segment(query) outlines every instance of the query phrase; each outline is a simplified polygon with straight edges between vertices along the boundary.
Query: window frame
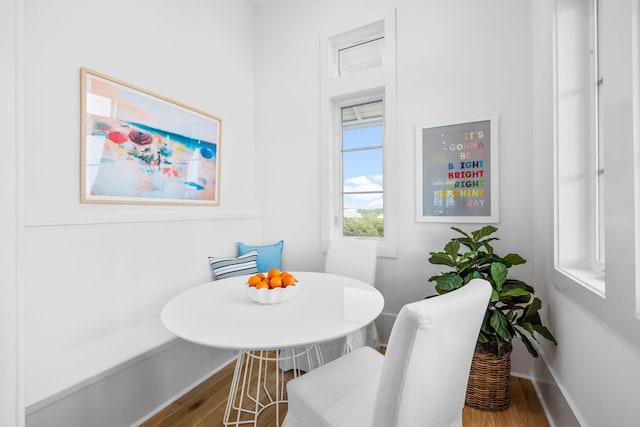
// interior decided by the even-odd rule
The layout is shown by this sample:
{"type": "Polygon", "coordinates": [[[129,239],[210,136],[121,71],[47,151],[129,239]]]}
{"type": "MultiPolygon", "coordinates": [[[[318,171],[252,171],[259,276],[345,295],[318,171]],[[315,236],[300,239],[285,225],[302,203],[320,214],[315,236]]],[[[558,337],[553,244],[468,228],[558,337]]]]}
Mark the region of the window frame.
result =
{"type": "Polygon", "coordinates": [[[600,78],[597,23],[597,0],[587,2],[567,0],[558,2],[558,7],[565,15],[558,15],[556,46],[558,50],[555,67],[556,91],[556,140],[554,149],[555,165],[554,169],[555,217],[555,255],[554,270],[580,285],[601,298],[605,298],[606,290],[603,263],[597,259],[604,218],[601,218],[598,175],[599,149],[603,142],[601,130],[600,78]],[[588,149],[584,151],[585,141],[588,149]]]}
{"type": "Polygon", "coordinates": [[[593,33],[591,38],[593,55],[592,62],[592,74],[591,78],[593,94],[592,116],[594,121],[592,133],[593,155],[592,164],[594,169],[592,173],[592,193],[594,197],[593,226],[595,230],[592,245],[592,270],[602,274],[604,279],[606,253],[605,244],[605,228],[604,209],[605,205],[604,192],[604,141],[602,133],[602,119],[603,113],[600,92],[603,82],[600,64],[599,38],[600,24],[598,16],[599,0],[591,0],[592,6],[591,29],[593,33]]]}
{"type": "MultiPolygon", "coordinates": [[[[579,9],[589,5],[581,0],[558,0],[556,4],[554,37],[554,264],[551,270],[551,281],[558,290],[633,345],[640,348],[640,264],[640,168],[640,81],[640,4],[636,1],[627,0],[614,4],[610,1],[600,2],[599,19],[599,66],[605,79],[598,95],[601,112],[600,133],[607,164],[616,166],[607,170],[604,199],[605,252],[613,255],[606,257],[606,294],[590,288],[590,281],[602,280],[592,268],[570,270],[558,265],[559,243],[563,226],[568,219],[561,216],[559,187],[563,165],[558,153],[567,137],[572,137],[561,128],[577,116],[570,116],[581,104],[563,105],[563,98],[570,94],[571,80],[565,73],[582,64],[571,64],[572,46],[580,43],[577,26],[585,24],[586,11],[579,9]]],[[[585,214],[576,209],[574,215],[585,214]]],[[[586,202],[593,202],[589,197],[586,202]]]]}
{"type": "MultiPolygon", "coordinates": [[[[336,190],[336,200],[335,223],[337,228],[336,233],[336,237],[341,238],[364,238],[378,240],[384,239],[384,233],[382,237],[348,236],[344,236],[344,197],[346,193],[344,191],[344,177],[343,173],[344,169],[343,162],[344,161],[343,132],[342,109],[353,106],[363,105],[379,101],[383,103],[383,109],[385,102],[383,92],[378,95],[374,94],[369,96],[343,100],[342,102],[334,104],[334,126],[339,129],[339,133],[335,139],[336,165],[334,177],[334,188],[340,188],[340,192],[336,190]]],[[[386,174],[384,158],[386,146],[384,134],[384,130],[386,126],[383,113],[382,119],[383,129],[382,145],[374,147],[382,147],[383,155],[383,163],[382,167],[383,181],[383,188],[381,192],[383,199],[383,215],[386,215],[385,202],[387,191],[385,176],[386,174]]],[[[348,150],[347,152],[360,151],[367,149],[373,149],[373,147],[367,147],[348,150]]],[[[384,223],[386,228],[386,219],[384,223]]]]}
{"type": "Polygon", "coordinates": [[[336,142],[341,139],[341,120],[338,127],[336,118],[340,106],[357,104],[364,100],[384,99],[383,171],[384,175],[384,218],[385,224],[384,237],[375,239],[378,244],[378,257],[397,257],[397,195],[388,189],[396,188],[397,170],[396,162],[397,156],[396,134],[397,130],[396,85],[396,42],[395,9],[390,9],[356,17],[345,17],[345,21],[336,23],[320,35],[321,93],[320,97],[321,159],[321,234],[323,252],[327,250],[329,240],[337,238],[362,238],[363,237],[342,237],[342,221],[336,221],[336,209],[342,206],[342,183],[336,176],[337,171],[341,166],[337,156],[342,155],[336,142]],[[337,70],[337,47],[344,47],[372,29],[383,28],[384,46],[382,50],[382,66],[354,73],[340,76],[337,70]]]}

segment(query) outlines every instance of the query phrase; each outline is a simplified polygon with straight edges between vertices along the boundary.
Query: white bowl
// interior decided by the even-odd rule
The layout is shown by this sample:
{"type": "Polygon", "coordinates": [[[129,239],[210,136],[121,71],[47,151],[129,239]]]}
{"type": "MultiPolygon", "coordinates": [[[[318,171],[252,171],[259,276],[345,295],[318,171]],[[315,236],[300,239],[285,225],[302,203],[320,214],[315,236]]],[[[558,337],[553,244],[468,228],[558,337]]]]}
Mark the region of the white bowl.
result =
{"type": "Polygon", "coordinates": [[[285,287],[270,289],[265,288],[259,289],[253,286],[247,286],[247,292],[250,299],[261,304],[276,304],[284,302],[293,297],[298,291],[300,285],[297,282],[296,285],[292,285],[285,287]]]}

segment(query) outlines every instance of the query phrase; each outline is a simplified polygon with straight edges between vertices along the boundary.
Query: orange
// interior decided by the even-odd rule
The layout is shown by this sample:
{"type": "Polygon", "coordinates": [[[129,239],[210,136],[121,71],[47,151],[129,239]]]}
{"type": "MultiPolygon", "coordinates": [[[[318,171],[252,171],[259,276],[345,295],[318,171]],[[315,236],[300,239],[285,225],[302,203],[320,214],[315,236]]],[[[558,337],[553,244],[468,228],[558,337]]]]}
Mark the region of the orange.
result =
{"type": "Polygon", "coordinates": [[[275,268],[271,268],[268,272],[267,277],[270,279],[277,276],[280,276],[280,272],[279,269],[275,268]]]}
{"type": "Polygon", "coordinates": [[[286,274],[282,279],[282,283],[286,288],[286,286],[295,285],[296,280],[295,277],[289,274],[286,274]]]}
{"type": "Polygon", "coordinates": [[[276,277],[272,277],[270,281],[270,287],[273,288],[282,287],[283,283],[283,281],[281,277],[279,276],[274,276],[276,277]]]}
{"type": "Polygon", "coordinates": [[[265,278],[265,275],[262,273],[257,273],[256,276],[257,276],[262,280],[266,279],[265,278]]]}
{"type": "Polygon", "coordinates": [[[269,283],[265,280],[264,280],[260,282],[255,286],[258,289],[264,289],[262,288],[268,289],[269,287],[269,283]]]}
{"type": "Polygon", "coordinates": [[[259,277],[260,276],[254,275],[249,278],[247,283],[251,286],[255,286],[263,280],[259,277]]]}

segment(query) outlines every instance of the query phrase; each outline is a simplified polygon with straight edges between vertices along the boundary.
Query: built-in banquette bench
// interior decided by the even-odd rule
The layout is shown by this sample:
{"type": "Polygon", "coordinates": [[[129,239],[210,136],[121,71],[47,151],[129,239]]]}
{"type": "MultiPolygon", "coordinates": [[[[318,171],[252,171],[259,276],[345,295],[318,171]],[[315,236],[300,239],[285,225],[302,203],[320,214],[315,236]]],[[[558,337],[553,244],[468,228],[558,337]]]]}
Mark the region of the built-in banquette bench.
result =
{"type": "Polygon", "coordinates": [[[25,387],[26,425],[30,427],[59,425],[67,427],[78,426],[119,426],[136,425],[228,363],[236,356],[235,352],[217,350],[191,344],[176,337],[163,326],[158,317],[96,339],[66,350],[30,366],[25,366],[25,387]]]}
{"type": "MultiPolygon", "coordinates": [[[[232,361],[238,354],[234,351],[209,348],[184,341],[171,334],[162,324],[158,313],[156,317],[97,338],[60,352],[52,357],[43,358],[36,364],[25,366],[25,387],[26,427],[77,426],[126,426],[138,424],[232,361]]],[[[265,246],[248,246],[238,242],[239,257],[209,257],[212,272],[216,278],[231,274],[245,274],[244,267],[249,257],[256,273],[261,262],[270,263],[262,267],[266,272],[271,264],[279,267],[283,241],[265,246]]]]}

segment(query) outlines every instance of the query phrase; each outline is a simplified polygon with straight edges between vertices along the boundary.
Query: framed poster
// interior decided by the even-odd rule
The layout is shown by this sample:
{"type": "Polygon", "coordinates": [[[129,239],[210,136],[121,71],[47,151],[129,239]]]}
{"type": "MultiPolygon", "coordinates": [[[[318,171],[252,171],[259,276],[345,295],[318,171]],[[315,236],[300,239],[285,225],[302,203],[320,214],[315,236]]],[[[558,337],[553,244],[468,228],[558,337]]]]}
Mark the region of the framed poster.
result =
{"type": "Polygon", "coordinates": [[[498,192],[499,174],[498,168],[499,138],[498,132],[499,127],[497,115],[484,115],[454,121],[434,123],[416,127],[416,193],[417,222],[493,223],[498,223],[499,196],[498,192]]]}
{"type": "Polygon", "coordinates": [[[81,67],[81,201],[85,203],[107,203],[219,205],[221,119],[204,112],[87,69],[81,67]]]}

